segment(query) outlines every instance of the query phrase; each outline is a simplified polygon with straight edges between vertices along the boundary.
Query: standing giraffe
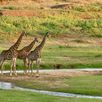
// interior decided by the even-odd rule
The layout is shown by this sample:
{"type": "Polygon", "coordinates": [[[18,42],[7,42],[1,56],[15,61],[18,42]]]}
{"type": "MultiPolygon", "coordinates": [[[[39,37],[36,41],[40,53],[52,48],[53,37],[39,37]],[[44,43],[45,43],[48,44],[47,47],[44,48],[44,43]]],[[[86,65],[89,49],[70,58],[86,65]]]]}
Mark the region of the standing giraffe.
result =
{"type": "MultiPolygon", "coordinates": [[[[18,52],[17,58],[19,59],[23,59],[25,69],[26,68],[27,68],[26,58],[29,53],[35,44],[35,42],[38,42],[38,39],[36,38],[27,46],[26,46],[20,50],[17,50],[18,52]]],[[[26,69],[25,72],[26,74],[26,69]]]]}
{"type": "Polygon", "coordinates": [[[41,59],[41,54],[42,48],[43,48],[46,41],[46,38],[48,34],[48,31],[43,38],[42,42],[32,51],[29,53],[26,59],[26,60],[28,64],[28,72],[31,68],[31,73],[33,73],[33,68],[32,70],[33,65],[33,61],[36,61],[37,69],[37,76],[39,76],[39,70],[41,59]]]}
{"type": "Polygon", "coordinates": [[[16,70],[16,62],[17,54],[17,50],[19,46],[24,35],[26,35],[25,32],[22,32],[20,36],[14,45],[12,46],[7,50],[2,51],[0,55],[0,66],[2,76],[3,74],[3,64],[5,60],[12,60],[11,68],[10,72],[10,76],[12,76],[12,71],[13,69],[13,73],[16,75],[17,75],[16,70]]]}

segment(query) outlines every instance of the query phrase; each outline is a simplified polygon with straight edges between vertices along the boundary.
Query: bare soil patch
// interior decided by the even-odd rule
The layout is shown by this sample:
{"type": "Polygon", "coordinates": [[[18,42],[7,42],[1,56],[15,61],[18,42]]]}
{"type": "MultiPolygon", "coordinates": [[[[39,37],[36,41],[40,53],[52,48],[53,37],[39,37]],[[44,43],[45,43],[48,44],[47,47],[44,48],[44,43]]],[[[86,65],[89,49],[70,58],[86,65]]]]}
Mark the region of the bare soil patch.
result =
{"type": "Polygon", "coordinates": [[[39,13],[33,10],[4,10],[3,12],[2,10],[2,15],[9,16],[29,16],[27,17],[34,16],[39,16],[39,13]]]}

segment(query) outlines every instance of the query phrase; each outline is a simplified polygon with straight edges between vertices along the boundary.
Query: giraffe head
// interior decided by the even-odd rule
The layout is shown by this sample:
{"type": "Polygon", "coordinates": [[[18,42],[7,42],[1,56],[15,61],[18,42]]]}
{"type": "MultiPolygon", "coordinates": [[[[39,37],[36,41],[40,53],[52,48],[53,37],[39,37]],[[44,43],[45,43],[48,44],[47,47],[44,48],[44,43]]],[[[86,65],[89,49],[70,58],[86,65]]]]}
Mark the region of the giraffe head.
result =
{"type": "Polygon", "coordinates": [[[35,42],[39,43],[38,39],[35,37],[34,40],[35,42]]]}
{"type": "Polygon", "coordinates": [[[49,32],[45,32],[47,33],[44,35],[48,36],[49,32]]]}
{"type": "Polygon", "coordinates": [[[49,32],[46,32],[45,37],[51,38],[50,37],[49,32]]]}
{"type": "Polygon", "coordinates": [[[49,37],[48,32],[46,32],[44,36],[44,38],[49,37]]]}
{"type": "Polygon", "coordinates": [[[21,34],[23,36],[27,36],[27,33],[24,31],[22,31],[21,34]]]}

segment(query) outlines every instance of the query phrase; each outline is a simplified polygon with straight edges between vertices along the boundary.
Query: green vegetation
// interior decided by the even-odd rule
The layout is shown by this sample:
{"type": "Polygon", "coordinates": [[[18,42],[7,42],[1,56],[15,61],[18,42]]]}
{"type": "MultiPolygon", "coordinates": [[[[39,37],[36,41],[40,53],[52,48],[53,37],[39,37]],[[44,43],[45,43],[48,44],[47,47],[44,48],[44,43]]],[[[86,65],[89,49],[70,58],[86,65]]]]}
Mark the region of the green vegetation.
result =
{"type": "MultiPolygon", "coordinates": [[[[37,34],[42,34],[48,31],[52,34],[52,36],[63,34],[81,34],[84,36],[101,37],[102,37],[102,7],[101,3],[94,3],[89,5],[83,6],[76,6],[70,9],[61,9],[63,8],[55,9],[49,9],[51,8],[43,9],[39,8],[39,9],[34,7],[30,8],[28,8],[32,6],[31,5],[29,6],[10,5],[2,6],[0,7],[1,11],[6,9],[11,11],[14,10],[20,10],[25,12],[26,13],[24,14],[29,13],[24,10],[29,10],[30,13],[33,12],[35,16],[31,17],[24,15],[23,17],[13,16],[12,17],[12,13],[11,12],[11,16],[4,16],[6,15],[0,16],[0,31],[7,33],[12,33],[20,31],[25,30],[30,34],[32,35],[37,34]]],[[[15,11],[14,16],[16,13],[18,11],[15,11]]]]}
{"type": "MultiPolygon", "coordinates": [[[[55,69],[59,68],[57,67],[58,65],[60,69],[61,68],[72,69],[81,68],[102,68],[102,50],[101,52],[102,48],[100,47],[70,47],[60,46],[50,45],[50,46],[46,44],[46,45],[42,53],[42,60],[41,64],[40,69],[51,69],[55,68],[55,69]]],[[[17,62],[17,69],[24,69],[23,66],[23,61],[19,60],[17,62]]],[[[7,61],[5,64],[5,70],[10,69],[10,64],[9,62],[11,61],[7,61]]],[[[36,69],[36,65],[35,64],[34,69],[36,69]]]]}
{"type": "Polygon", "coordinates": [[[48,76],[46,77],[45,78],[42,74],[41,78],[37,78],[25,79],[25,81],[22,80],[24,79],[17,80],[13,81],[15,80],[8,80],[14,82],[15,84],[19,86],[24,87],[35,89],[48,90],[53,91],[70,93],[83,94],[89,95],[102,96],[102,76],[100,75],[81,76],[73,77],[61,77],[59,76],[55,77],[46,75],[48,76]]]}
{"type": "Polygon", "coordinates": [[[11,33],[19,31],[26,30],[26,32],[27,32],[32,35],[37,33],[42,34],[46,32],[47,31],[49,31],[52,35],[53,37],[53,34],[71,34],[80,32],[81,35],[81,33],[88,34],[90,36],[95,36],[100,35],[101,37],[102,31],[102,20],[98,18],[99,19],[95,18],[97,19],[91,19],[87,20],[75,18],[69,15],[70,16],[65,17],[61,15],[60,16],[56,17],[58,16],[49,16],[45,18],[41,17],[42,18],[34,17],[30,18],[26,17],[19,17],[5,16],[1,16],[0,19],[0,31],[5,32],[11,33]]]}
{"type": "Polygon", "coordinates": [[[7,90],[0,90],[1,95],[0,96],[0,101],[3,102],[19,102],[17,101],[22,102],[87,102],[85,101],[90,102],[101,102],[102,100],[98,99],[84,99],[76,98],[78,99],[74,98],[70,98],[58,97],[46,95],[35,93],[22,91],[11,90],[13,91],[7,90]]]}

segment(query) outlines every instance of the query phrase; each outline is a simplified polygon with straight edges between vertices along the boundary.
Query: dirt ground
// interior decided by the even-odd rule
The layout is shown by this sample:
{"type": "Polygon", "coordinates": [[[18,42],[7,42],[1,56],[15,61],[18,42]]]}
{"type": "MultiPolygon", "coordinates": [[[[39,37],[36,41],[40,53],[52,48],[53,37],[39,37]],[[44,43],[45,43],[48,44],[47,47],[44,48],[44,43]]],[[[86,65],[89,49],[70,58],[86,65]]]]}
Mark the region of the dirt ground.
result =
{"type": "Polygon", "coordinates": [[[35,72],[33,75],[25,75],[22,73],[20,73],[16,76],[13,75],[12,77],[8,75],[10,74],[9,73],[2,75],[0,75],[0,81],[13,81],[20,80],[18,81],[23,80],[32,80],[38,78],[36,79],[54,78],[59,78],[68,77],[66,78],[70,77],[69,78],[71,77],[80,76],[95,75],[101,75],[102,73],[101,69],[100,71],[90,71],[82,70],[78,70],[72,71],[74,70],[70,71],[72,70],[68,71],[70,70],[66,71],[62,70],[63,71],[59,70],[61,71],[54,70],[56,71],[52,70],[54,71],[47,71],[43,72],[45,71],[40,72],[39,77],[36,77],[36,76],[35,72]]]}
{"type": "Polygon", "coordinates": [[[13,11],[9,10],[6,10],[2,11],[3,15],[10,16],[28,16],[26,17],[35,16],[39,16],[39,15],[36,11],[30,10],[11,10],[13,11]]]}

